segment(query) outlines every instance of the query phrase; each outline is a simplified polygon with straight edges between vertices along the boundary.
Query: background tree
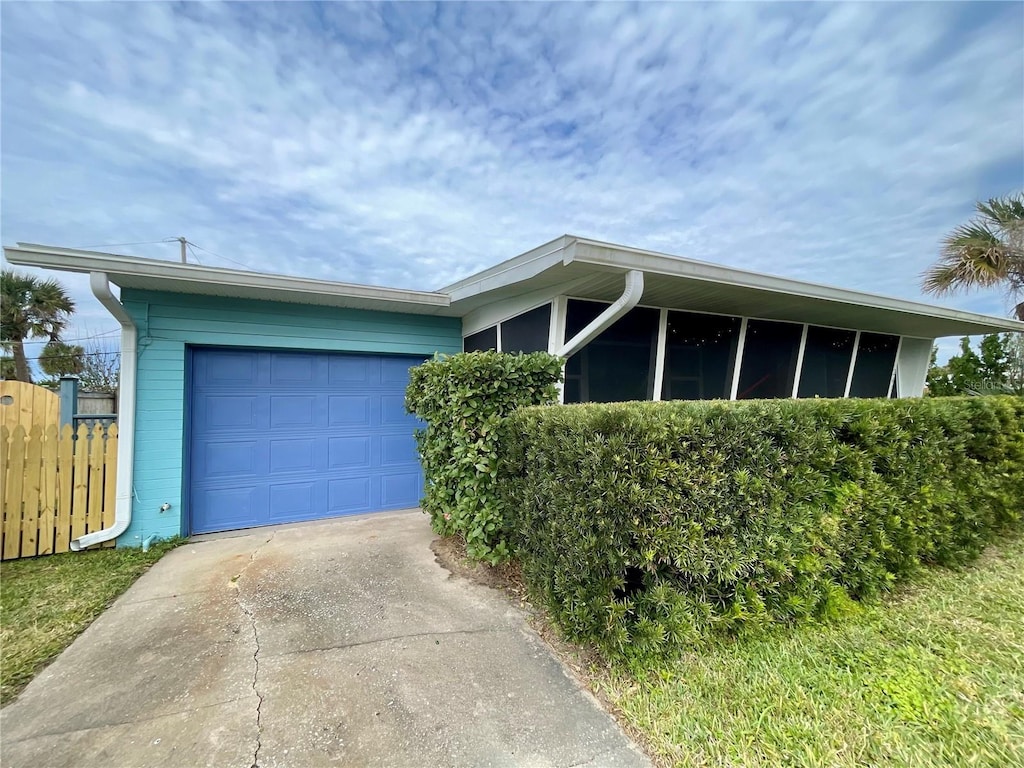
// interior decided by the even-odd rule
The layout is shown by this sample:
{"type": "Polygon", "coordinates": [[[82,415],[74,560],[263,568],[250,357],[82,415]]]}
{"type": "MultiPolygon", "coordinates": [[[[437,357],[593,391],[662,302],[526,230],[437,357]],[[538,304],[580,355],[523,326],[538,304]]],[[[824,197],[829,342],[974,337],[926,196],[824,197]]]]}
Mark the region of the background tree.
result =
{"type": "Polygon", "coordinates": [[[104,392],[116,394],[119,386],[120,352],[103,350],[97,345],[89,346],[84,355],[84,367],[80,375],[80,385],[83,390],[95,392],[104,392]]]}
{"type": "Polygon", "coordinates": [[[24,340],[32,338],[46,338],[51,342],[58,341],[75,307],[74,303],[65,290],[56,280],[46,280],[4,269],[0,275],[0,342],[12,352],[17,380],[32,383],[31,375],[24,349],[24,340]]]}
{"type": "Polygon", "coordinates": [[[931,363],[926,380],[928,394],[932,396],[1008,393],[1024,394],[1024,360],[1019,358],[1024,351],[1020,334],[993,334],[983,337],[976,352],[972,347],[968,337],[963,337],[960,342],[960,352],[950,358],[945,366],[937,365],[937,348],[933,349],[931,363]]]}
{"type": "MultiPolygon", "coordinates": [[[[944,240],[940,259],[923,274],[923,288],[925,292],[942,295],[968,289],[997,287],[1005,289],[1013,302],[1017,301],[1024,292],[1024,192],[1001,198],[976,203],[977,214],[971,221],[954,229],[944,240]]],[[[1024,302],[1016,303],[1014,311],[1017,318],[1024,321],[1024,302]]]]}
{"type": "Polygon", "coordinates": [[[40,367],[46,375],[52,378],[58,378],[65,375],[80,375],[86,366],[83,346],[54,341],[46,345],[40,355],[39,360],[40,367]]]}
{"type": "Polygon", "coordinates": [[[0,379],[11,380],[16,378],[14,359],[8,355],[0,356],[0,379]]]}

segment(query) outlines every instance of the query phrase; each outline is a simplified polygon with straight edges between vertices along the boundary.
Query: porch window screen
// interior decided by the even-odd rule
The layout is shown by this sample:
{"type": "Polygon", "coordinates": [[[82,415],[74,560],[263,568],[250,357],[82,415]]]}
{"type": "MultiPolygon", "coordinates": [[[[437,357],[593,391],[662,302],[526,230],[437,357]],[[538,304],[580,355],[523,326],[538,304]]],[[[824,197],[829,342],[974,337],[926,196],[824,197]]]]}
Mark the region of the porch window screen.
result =
{"type": "Polygon", "coordinates": [[[497,326],[492,326],[464,338],[463,343],[463,348],[464,352],[495,350],[497,347],[497,326]]]}
{"type": "MultiPolygon", "coordinates": [[[[612,402],[653,399],[654,357],[656,353],[659,313],[658,309],[636,307],[567,360],[564,399],[565,403],[586,402],[612,402]]],[[[571,339],[606,308],[606,303],[569,299],[567,306],[565,341],[571,339]]]]}
{"type": "Polygon", "coordinates": [[[792,396],[796,365],[803,328],[801,324],[758,320],[748,320],[737,399],[770,398],[787,398],[792,396]]]}
{"type": "Polygon", "coordinates": [[[501,346],[503,352],[518,353],[525,353],[539,351],[546,351],[548,347],[551,305],[545,304],[501,323],[501,346]]]}
{"type": "Polygon", "coordinates": [[[895,366],[899,337],[884,334],[862,333],[859,342],[850,393],[850,397],[889,397],[892,373],[895,366]]]}
{"type": "Polygon", "coordinates": [[[808,331],[798,392],[798,397],[805,398],[819,397],[828,398],[840,398],[844,397],[856,336],[855,331],[809,326],[808,331]]]}
{"type": "Polygon", "coordinates": [[[741,318],[670,311],[667,315],[666,355],[662,395],[663,400],[681,399],[686,400],[729,398],[741,323],[741,318]]]}

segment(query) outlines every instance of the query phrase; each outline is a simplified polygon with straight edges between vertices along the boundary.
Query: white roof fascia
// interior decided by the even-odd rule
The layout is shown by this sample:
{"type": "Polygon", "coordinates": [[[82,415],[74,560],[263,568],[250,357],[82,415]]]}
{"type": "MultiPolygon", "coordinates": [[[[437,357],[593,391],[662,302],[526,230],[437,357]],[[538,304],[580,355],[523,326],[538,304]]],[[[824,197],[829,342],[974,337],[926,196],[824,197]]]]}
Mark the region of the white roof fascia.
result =
{"type": "Polygon", "coordinates": [[[218,286],[228,289],[221,295],[245,297],[245,289],[274,293],[308,294],[312,296],[328,296],[340,299],[350,298],[380,303],[382,309],[400,310],[402,305],[417,305],[441,309],[450,307],[451,299],[445,293],[398,289],[203,266],[18,242],[17,247],[4,247],[4,255],[13,264],[80,273],[106,272],[116,284],[118,275],[171,280],[218,286]]]}
{"type": "Polygon", "coordinates": [[[959,310],[938,307],[918,302],[773,276],[684,258],[578,238],[575,238],[574,261],[604,267],[616,267],[626,270],[638,269],[648,273],[684,278],[828,301],[962,322],[995,326],[1007,331],[1024,332],[1024,322],[959,310]]]}
{"type": "Polygon", "coordinates": [[[573,281],[556,285],[510,297],[498,298],[462,315],[463,335],[467,336],[505,321],[550,302],[557,296],[571,293],[572,289],[589,278],[580,278],[573,281]]]}
{"type": "Polygon", "coordinates": [[[532,250],[457,282],[440,289],[441,293],[449,294],[453,302],[526,280],[560,263],[569,263],[572,259],[572,238],[563,236],[532,250]]]}

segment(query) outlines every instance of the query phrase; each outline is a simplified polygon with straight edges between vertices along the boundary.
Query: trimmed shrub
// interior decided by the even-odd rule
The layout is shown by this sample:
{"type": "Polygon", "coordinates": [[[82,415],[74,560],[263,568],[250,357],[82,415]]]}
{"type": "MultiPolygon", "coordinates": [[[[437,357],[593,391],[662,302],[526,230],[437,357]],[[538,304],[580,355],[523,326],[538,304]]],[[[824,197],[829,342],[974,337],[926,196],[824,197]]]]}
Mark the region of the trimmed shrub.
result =
{"type": "Polygon", "coordinates": [[[994,397],[909,400],[804,400],[638,403],[531,408],[512,414],[506,425],[500,482],[525,580],[572,639],[593,642],[614,658],[645,658],[669,654],[712,631],[736,632],[777,622],[839,616],[857,607],[853,599],[875,595],[926,563],[958,565],[973,559],[999,531],[1020,526],[1024,496],[1024,398],[994,397]]]}
{"type": "Polygon", "coordinates": [[[552,403],[557,400],[557,383],[561,378],[561,359],[542,352],[518,355],[489,352],[471,352],[436,358],[412,369],[405,402],[407,410],[427,422],[427,427],[416,433],[426,484],[422,507],[430,516],[435,533],[463,536],[469,556],[494,563],[508,558],[507,522],[499,502],[496,485],[500,427],[504,418],[519,407],[552,403]]]}

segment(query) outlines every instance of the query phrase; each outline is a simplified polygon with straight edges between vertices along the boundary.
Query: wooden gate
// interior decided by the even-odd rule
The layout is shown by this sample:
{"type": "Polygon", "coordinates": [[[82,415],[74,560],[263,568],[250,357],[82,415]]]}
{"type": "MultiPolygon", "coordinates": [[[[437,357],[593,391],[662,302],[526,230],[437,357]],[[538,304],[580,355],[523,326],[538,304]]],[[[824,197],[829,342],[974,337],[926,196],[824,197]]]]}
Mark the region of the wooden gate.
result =
{"type": "Polygon", "coordinates": [[[37,425],[44,427],[51,425],[59,426],[59,397],[53,392],[39,386],[19,381],[0,380],[0,426],[6,426],[12,433],[16,426],[21,425],[27,432],[37,425]]]}
{"type": "Polygon", "coordinates": [[[59,397],[33,384],[0,382],[0,476],[2,485],[0,518],[0,559],[7,560],[69,551],[71,540],[113,525],[116,481],[117,426],[79,424],[76,432],[70,425],[59,426],[59,397]]]}

